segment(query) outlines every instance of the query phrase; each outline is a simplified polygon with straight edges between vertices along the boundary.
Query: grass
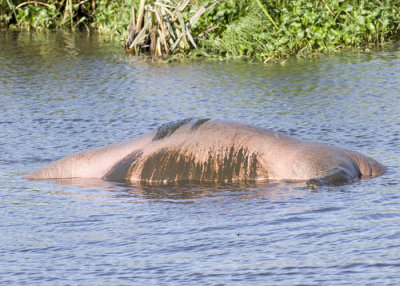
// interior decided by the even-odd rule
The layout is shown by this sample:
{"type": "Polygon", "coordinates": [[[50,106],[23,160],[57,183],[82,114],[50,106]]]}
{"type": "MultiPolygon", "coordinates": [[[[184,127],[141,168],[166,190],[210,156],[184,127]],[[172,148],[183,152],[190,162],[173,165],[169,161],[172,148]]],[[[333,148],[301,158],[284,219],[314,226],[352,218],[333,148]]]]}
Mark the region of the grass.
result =
{"type": "Polygon", "coordinates": [[[256,58],[262,61],[266,61],[295,56],[299,57],[323,53],[330,53],[351,48],[360,48],[370,45],[381,44],[391,40],[398,40],[400,30],[400,1],[343,1],[337,0],[327,1],[263,1],[262,5],[269,13],[274,22],[267,16],[257,1],[246,1],[249,8],[245,14],[229,24],[220,34],[212,36],[203,42],[203,48],[218,56],[226,58],[256,58]]]}
{"type": "MultiPolygon", "coordinates": [[[[174,57],[181,54],[194,57],[199,55],[229,59],[256,59],[264,62],[283,59],[293,56],[304,57],[317,54],[332,53],[352,48],[356,49],[398,40],[400,36],[400,0],[269,0],[222,0],[206,12],[189,28],[195,44],[185,45],[168,55],[174,57]]],[[[133,16],[131,8],[135,8],[135,16],[137,20],[140,0],[57,0],[25,1],[0,0],[0,27],[11,29],[39,30],[44,29],[81,29],[100,32],[118,40],[126,39],[129,35],[128,28],[133,16]]],[[[190,0],[189,5],[180,14],[181,20],[187,23],[200,6],[208,7],[214,0],[190,0]]],[[[178,7],[184,0],[157,0],[178,7]]],[[[146,9],[151,9],[155,0],[146,0],[146,9]]],[[[137,49],[136,52],[142,52],[147,49],[137,49]]],[[[151,46],[151,38],[146,42],[151,46]]]]}

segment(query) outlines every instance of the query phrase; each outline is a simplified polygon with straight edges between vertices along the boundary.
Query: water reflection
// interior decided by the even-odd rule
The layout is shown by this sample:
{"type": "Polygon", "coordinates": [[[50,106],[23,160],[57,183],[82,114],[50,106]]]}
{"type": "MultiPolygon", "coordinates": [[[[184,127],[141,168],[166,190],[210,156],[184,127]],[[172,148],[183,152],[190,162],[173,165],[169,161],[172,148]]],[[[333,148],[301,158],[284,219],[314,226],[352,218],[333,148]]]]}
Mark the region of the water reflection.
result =
{"type": "Polygon", "coordinates": [[[117,43],[111,43],[107,45],[102,39],[100,35],[85,33],[72,33],[68,31],[59,30],[59,31],[26,32],[10,31],[3,31],[0,34],[0,39],[1,49],[4,54],[14,54],[15,58],[12,59],[24,59],[25,61],[41,59],[45,63],[49,63],[56,58],[61,57],[72,57],[95,56],[98,51],[101,50],[105,52],[109,51],[115,54],[117,43]],[[6,44],[1,44],[1,43],[9,42],[6,44]]]}
{"type": "Polygon", "coordinates": [[[248,199],[266,199],[270,201],[278,201],[296,198],[301,198],[311,191],[306,187],[305,182],[289,182],[253,183],[183,183],[159,185],[154,185],[142,184],[138,182],[112,182],[99,179],[75,178],[73,179],[51,180],[57,186],[63,187],[55,192],[68,197],[83,199],[117,199],[121,198],[126,199],[136,199],[135,202],[151,201],[155,202],[178,203],[196,203],[214,201],[227,198],[232,198],[237,200],[248,199]]]}
{"type": "Polygon", "coordinates": [[[0,31],[0,187],[1,211],[0,254],[0,284],[44,284],[58,280],[59,284],[92,285],[102,279],[103,284],[191,284],[194,280],[201,284],[265,284],[266,276],[272,285],[315,284],[399,284],[398,262],[399,244],[400,195],[399,148],[400,106],[397,102],[400,94],[400,48],[387,52],[336,55],[321,59],[287,61],[285,65],[201,61],[193,63],[149,64],[123,54],[119,43],[105,43],[100,36],[68,32],[22,33],[0,31]],[[301,184],[287,183],[203,185],[189,184],[153,186],[80,179],[57,181],[25,181],[21,175],[69,154],[127,139],[171,121],[189,117],[208,117],[233,120],[274,129],[306,139],[349,148],[370,156],[391,167],[384,176],[336,188],[325,188],[312,191],[301,184]]]}

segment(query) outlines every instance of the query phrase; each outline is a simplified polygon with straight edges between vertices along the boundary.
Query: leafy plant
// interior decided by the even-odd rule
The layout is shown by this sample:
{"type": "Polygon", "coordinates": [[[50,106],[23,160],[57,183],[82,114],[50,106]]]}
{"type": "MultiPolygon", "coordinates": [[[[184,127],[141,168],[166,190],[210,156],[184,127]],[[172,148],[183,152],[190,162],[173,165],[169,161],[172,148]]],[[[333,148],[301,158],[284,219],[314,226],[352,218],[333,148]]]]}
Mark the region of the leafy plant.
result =
{"type": "MultiPolygon", "coordinates": [[[[203,14],[191,29],[192,35],[196,35],[196,49],[188,51],[192,56],[207,55],[223,58],[235,58],[258,59],[262,61],[277,60],[293,55],[304,56],[322,53],[330,53],[349,48],[358,48],[373,44],[379,44],[400,38],[400,0],[241,0],[221,0],[218,5],[203,14]]],[[[96,30],[118,40],[127,38],[129,22],[132,18],[132,8],[138,9],[140,0],[43,0],[39,1],[0,0],[0,27],[31,29],[51,29],[55,28],[96,30]]],[[[215,0],[190,0],[188,8],[181,12],[185,23],[202,6],[206,7],[215,0]]],[[[156,0],[147,0],[145,4],[152,4],[156,0]]]]}
{"type": "Polygon", "coordinates": [[[399,37],[400,21],[400,0],[379,2],[375,1],[346,1],[340,0],[324,1],[261,1],[261,3],[274,20],[279,28],[277,29],[259,6],[258,0],[248,1],[243,0],[239,2],[247,3],[249,8],[245,14],[229,24],[222,33],[211,35],[208,41],[204,42],[203,48],[226,58],[257,58],[263,61],[274,59],[285,58],[291,55],[302,56],[319,53],[328,53],[351,47],[361,47],[373,43],[381,43],[390,39],[395,39],[399,37]]]}

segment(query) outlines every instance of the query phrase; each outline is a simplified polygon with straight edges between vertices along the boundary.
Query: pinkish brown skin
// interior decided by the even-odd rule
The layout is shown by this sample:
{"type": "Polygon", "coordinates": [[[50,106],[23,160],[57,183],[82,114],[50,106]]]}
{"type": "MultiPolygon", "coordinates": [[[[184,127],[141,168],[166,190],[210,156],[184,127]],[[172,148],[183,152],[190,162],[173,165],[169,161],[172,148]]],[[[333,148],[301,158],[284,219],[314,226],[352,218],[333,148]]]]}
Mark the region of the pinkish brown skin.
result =
{"type": "Polygon", "coordinates": [[[75,154],[57,161],[25,176],[29,179],[58,179],[79,177],[84,178],[101,178],[111,180],[143,181],[151,183],[160,183],[182,181],[256,181],[279,180],[307,181],[312,185],[337,185],[349,183],[362,177],[373,177],[382,175],[386,169],[383,165],[368,157],[354,151],[301,140],[271,130],[218,120],[194,120],[185,120],[160,127],[158,130],[144,134],[130,140],[100,148],[75,154]]]}

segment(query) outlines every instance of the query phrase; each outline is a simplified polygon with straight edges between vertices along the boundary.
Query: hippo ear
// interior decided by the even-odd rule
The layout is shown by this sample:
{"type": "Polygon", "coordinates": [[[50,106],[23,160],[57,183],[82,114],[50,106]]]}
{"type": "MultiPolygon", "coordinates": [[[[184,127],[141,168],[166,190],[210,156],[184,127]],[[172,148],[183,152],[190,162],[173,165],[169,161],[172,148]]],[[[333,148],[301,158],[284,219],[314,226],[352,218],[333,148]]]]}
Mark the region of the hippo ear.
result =
{"type": "Polygon", "coordinates": [[[306,183],[309,188],[314,189],[323,186],[339,186],[351,183],[360,178],[358,177],[355,178],[345,170],[341,168],[336,168],[332,170],[326,176],[319,178],[308,179],[306,183]]]}

